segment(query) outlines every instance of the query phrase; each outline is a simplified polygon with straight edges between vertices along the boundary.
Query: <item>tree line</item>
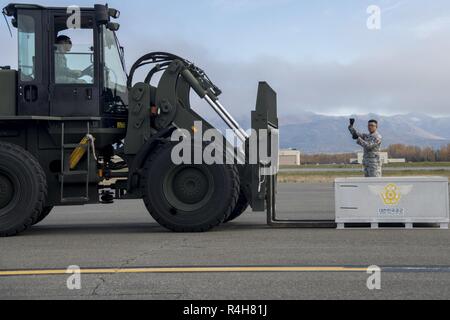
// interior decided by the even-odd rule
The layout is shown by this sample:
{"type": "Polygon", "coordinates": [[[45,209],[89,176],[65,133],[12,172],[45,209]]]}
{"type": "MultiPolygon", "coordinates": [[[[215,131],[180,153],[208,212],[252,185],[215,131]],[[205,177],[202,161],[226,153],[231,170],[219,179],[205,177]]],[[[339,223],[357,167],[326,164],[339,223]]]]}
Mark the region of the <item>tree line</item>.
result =
{"type": "MultiPolygon", "coordinates": [[[[408,162],[450,162],[450,144],[441,147],[437,149],[430,147],[422,147],[400,144],[393,144],[383,151],[388,153],[390,158],[404,158],[408,162]]],[[[302,155],[302,164],[348,164],[350,161],[358,156],[354,153],[345,153],[341,154],[306,154],[302,155]]]]}
{"type": "Polygon", "coordinates": [[[450,162],[450,144],[441,146],[439,149],[437,149],[430,147],[423,147],[411,146],[400,144],[395,144],[388,147],[386,151],[388,152],[390,158],[405,158],[407,162],[450,162]]]}

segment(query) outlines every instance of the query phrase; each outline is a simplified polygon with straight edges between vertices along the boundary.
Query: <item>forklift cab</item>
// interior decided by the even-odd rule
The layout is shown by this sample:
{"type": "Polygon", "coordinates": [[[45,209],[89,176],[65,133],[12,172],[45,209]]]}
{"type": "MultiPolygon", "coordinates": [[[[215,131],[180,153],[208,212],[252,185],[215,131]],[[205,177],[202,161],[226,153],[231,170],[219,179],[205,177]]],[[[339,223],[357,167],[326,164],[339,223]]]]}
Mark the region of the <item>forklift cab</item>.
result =
{"type": "Polygon", "coordinates": [[[36,5],[10,4],[2,11],[8,16],[13,17],[12,23],[18,30],[18,91],[17,116],[89,117],[122,117],[127,114],[127,78],[123,53],[115,33],[119,28],[119,24],[111,22],[111,18],[118,18],[120,13],[114,9],[110,9],[105,5],[97,5],[93,8],[80,8],[76,7],[62,8],[49,8],[36,5]]]}

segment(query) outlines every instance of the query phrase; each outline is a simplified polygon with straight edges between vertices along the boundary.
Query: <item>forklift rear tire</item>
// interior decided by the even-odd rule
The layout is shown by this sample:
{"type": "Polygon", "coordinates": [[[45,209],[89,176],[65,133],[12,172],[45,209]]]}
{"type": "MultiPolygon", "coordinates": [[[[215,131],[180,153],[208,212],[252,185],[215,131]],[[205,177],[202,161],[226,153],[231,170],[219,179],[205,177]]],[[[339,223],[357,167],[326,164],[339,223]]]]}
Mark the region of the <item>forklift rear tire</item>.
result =
{"type": "Polygon", "coordinates": [[[39,163],[33,155],[21,147],[10,143],[0,142],[0,237],[13,236],[30,228],[37,219],[42,211],[47,195],[47,186],[45,173],[39,163]]]}
{"type": "Polygon", "coordinates": [[[152,216],[160,225],[174,232],[206,232],[219,225],[227,219],[235,208],[239,196],[240,184],[240,178],[236,166],[226,165],[176,165],[172,162],[171,155],[174,143],[166,143],[153,152],[147,161],[143,172],[141,185],[144,203],[152,216]]]}
{"type": "Polygon", "coordinates": [[[44,207],[40,214],[39,215],[37,219],[33,224],[33,226],[39,224],[41,222],[49,215],[53,208],[52,206],[48,207],[44,207]]]}
{"type": "Polygon", "coordinates": [[[243,191],[241,191],[235,208],[231,214],[223,223],[227,223],[235,220],[241,216],[247,209],[249,207],[249,203],[243,191]]]}

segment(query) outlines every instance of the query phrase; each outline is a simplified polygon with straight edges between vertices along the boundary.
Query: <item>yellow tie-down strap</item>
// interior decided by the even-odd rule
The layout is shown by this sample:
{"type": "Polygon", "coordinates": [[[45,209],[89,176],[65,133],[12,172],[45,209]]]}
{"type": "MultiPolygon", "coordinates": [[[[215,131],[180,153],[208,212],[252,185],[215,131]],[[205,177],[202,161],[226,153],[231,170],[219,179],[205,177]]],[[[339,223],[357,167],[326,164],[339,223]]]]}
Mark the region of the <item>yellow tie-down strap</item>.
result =
{"type": "Polygon", "coordinates": [[[94,143],[95,139],[93,136],[88,134],[80,141],[79,145],[72,153],[70,157],[70,162],[69,160],[70,168],[71,170],[75,169],[79,163],[86,153],[89,145],[89,143],[94,143]]]}

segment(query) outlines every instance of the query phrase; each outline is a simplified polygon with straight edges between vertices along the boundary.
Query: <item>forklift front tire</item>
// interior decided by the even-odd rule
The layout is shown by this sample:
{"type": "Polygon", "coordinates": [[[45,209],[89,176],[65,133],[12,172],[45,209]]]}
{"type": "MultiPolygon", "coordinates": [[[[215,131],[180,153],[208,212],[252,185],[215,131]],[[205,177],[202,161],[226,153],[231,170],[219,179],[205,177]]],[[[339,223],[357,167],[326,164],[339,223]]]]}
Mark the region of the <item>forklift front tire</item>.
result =
{"type": "Polygon", "coordinates": [[[40,214],[39,215],[37,219],[33,224],[33,226],[39,224],[41,222],[49,215],[53,208],[52,206],[48,207],[44,207],[40,214]]]}
{"type": "Polygon", "coordinates": [[[171,155],[174,144],[166,143],[155,151],[148,159],[143,172],[142,190],[144,203],[152,216],[160,225],[174,232],[206,232],[222,223],[230,216],[236,205],[239,196],[240,184],[240,177],[236,166],[228,165],[176,165],[172,162],[171,155]]]}
{"type": "Polygon", "coordinates": [[[38,218],[43,208],[47,194],[47,186],[45,173],[39,163],[33,155],[21,147],[10,143],[0,142],[0,237],[13,236],[30,228],[38,218]]]}

